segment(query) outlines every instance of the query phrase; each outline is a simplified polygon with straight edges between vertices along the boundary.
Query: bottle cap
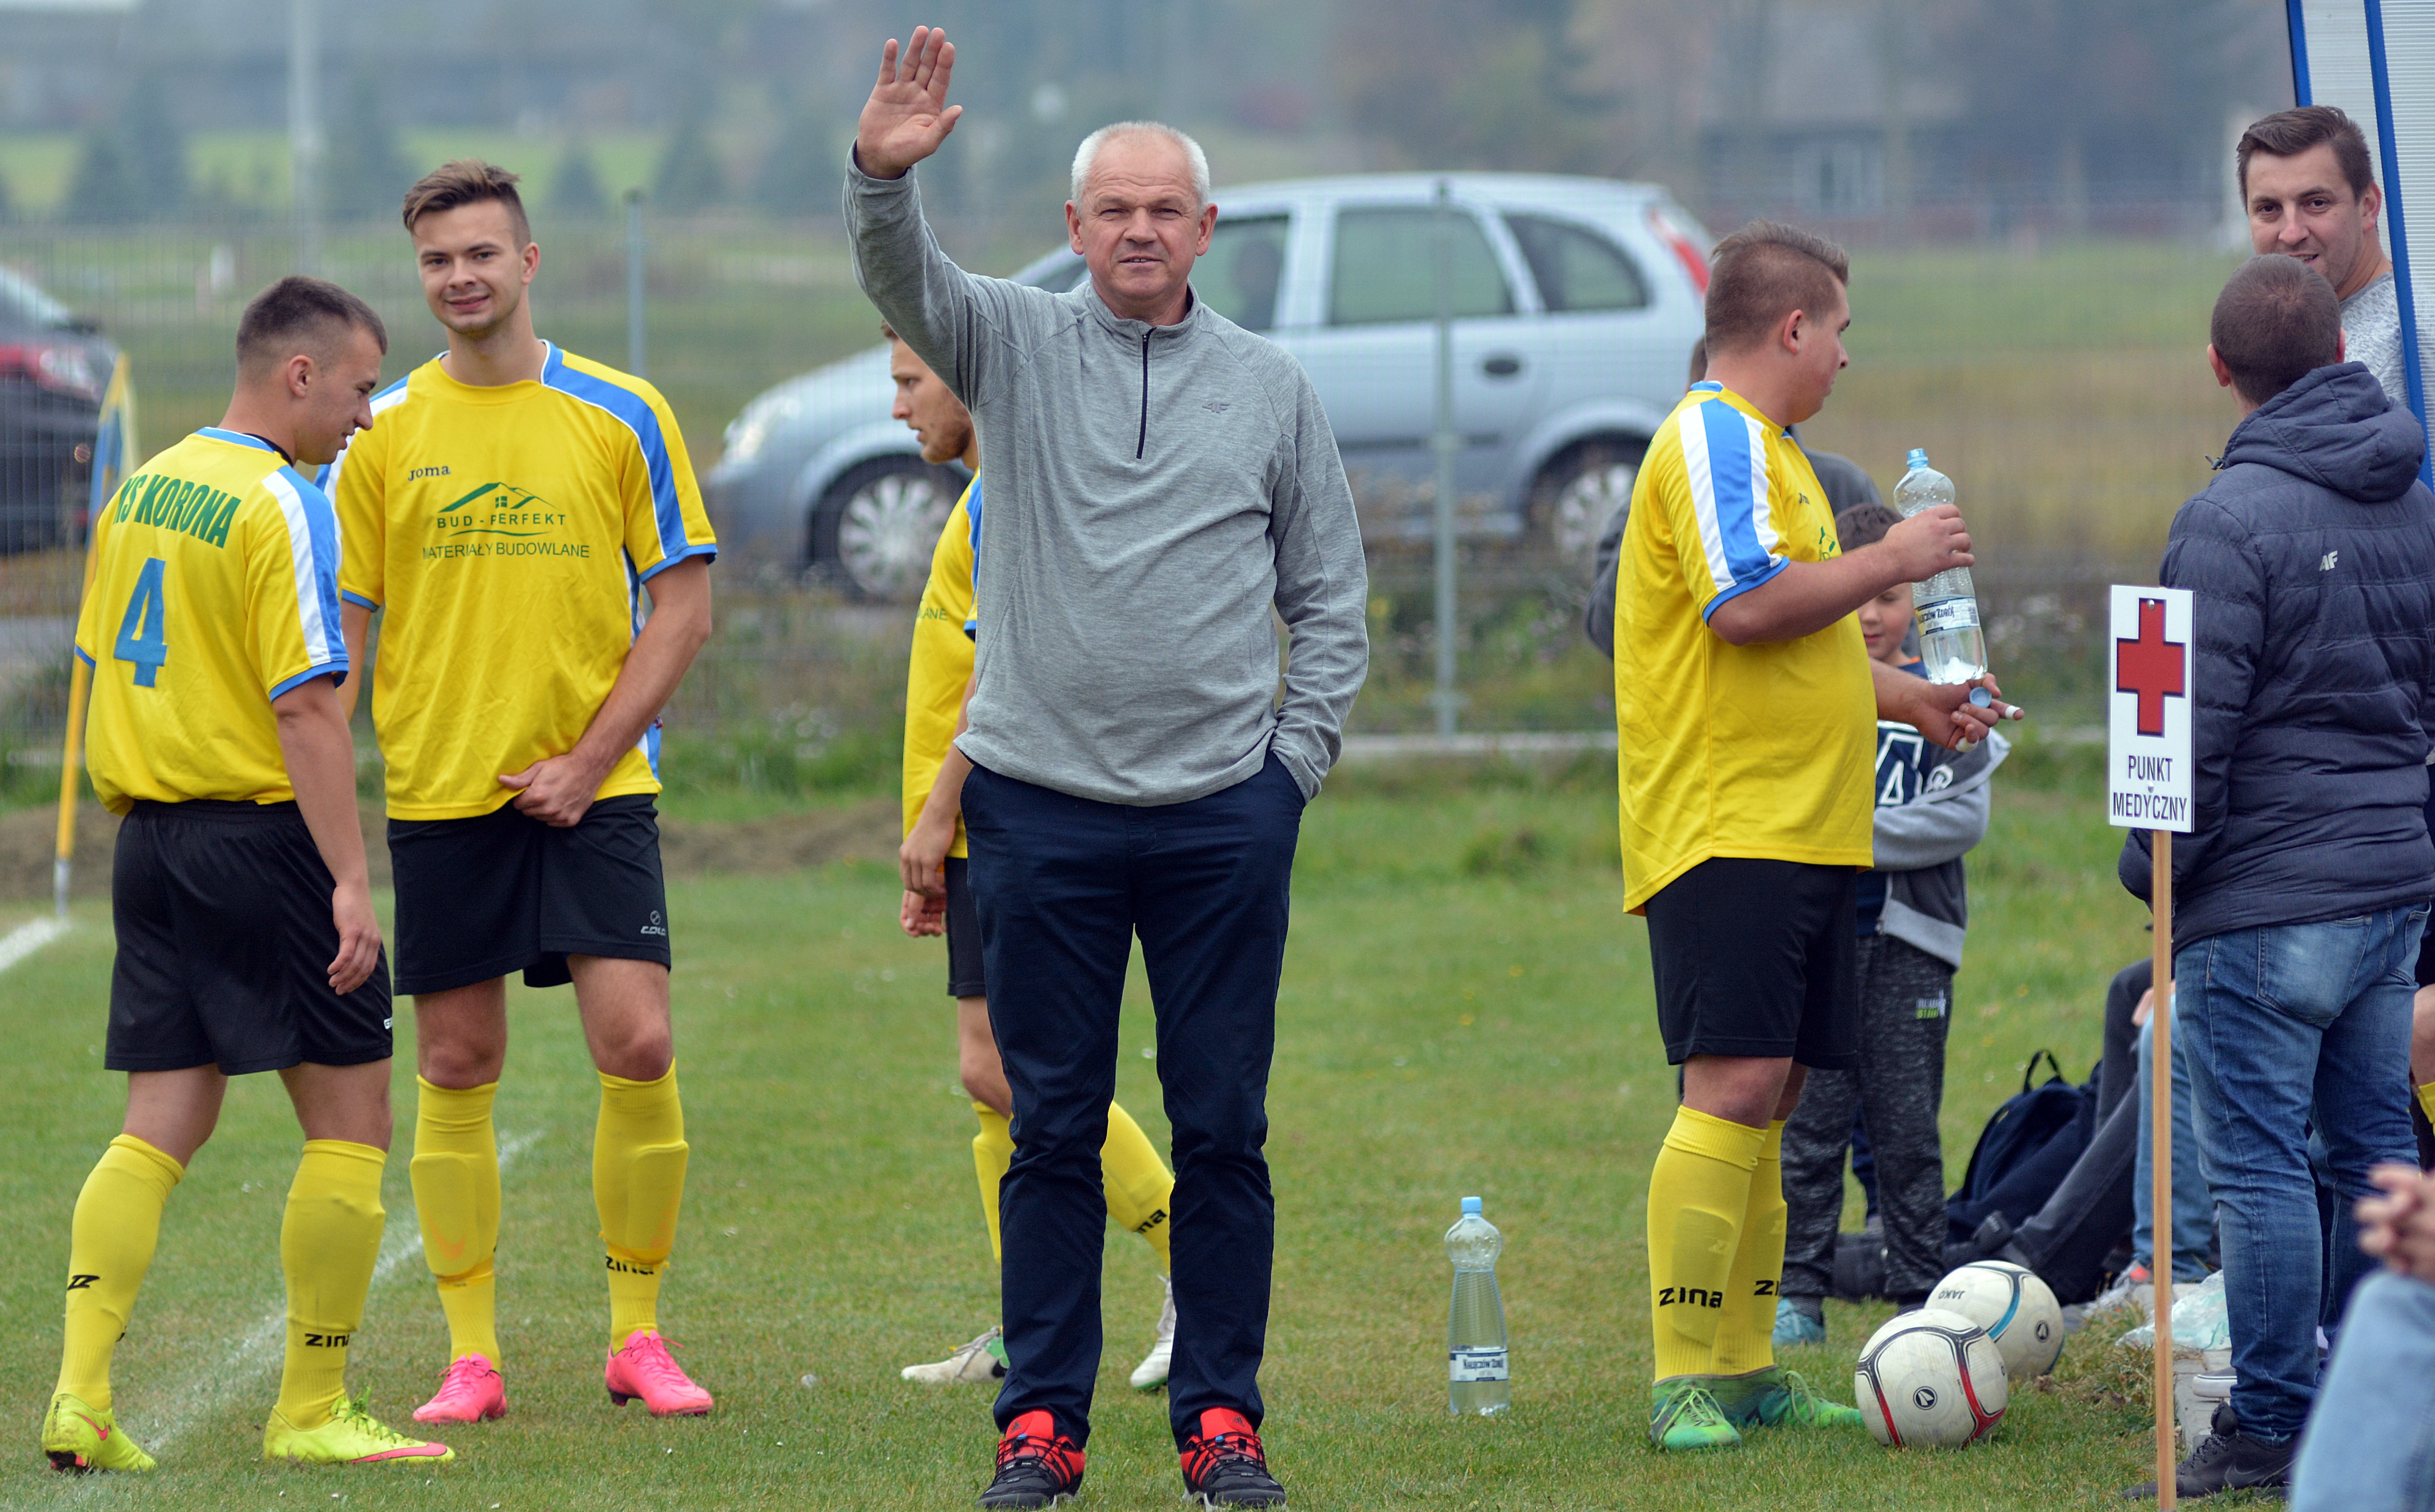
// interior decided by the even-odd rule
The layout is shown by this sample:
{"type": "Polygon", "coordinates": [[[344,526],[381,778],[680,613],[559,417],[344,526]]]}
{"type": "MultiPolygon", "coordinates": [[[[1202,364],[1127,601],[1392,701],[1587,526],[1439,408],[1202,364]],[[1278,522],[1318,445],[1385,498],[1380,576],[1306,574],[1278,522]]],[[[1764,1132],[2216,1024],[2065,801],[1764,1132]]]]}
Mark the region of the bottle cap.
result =
{"type": "Polygon", "coordinates": [[[1464,1215],[1479,1215],[1482,1211],[1482,1199],[1477,1196],[1466,1196],[1461,1199],[1461,1211],[1464,1215]]]}
{"type": "Polygon", "coordinates": [[[1914,448],[1909,451],[1907,461],[1907,467],[1910,469],[1925,469],[1929,465],[1927,454],[1925,448],[1914,448]]]}

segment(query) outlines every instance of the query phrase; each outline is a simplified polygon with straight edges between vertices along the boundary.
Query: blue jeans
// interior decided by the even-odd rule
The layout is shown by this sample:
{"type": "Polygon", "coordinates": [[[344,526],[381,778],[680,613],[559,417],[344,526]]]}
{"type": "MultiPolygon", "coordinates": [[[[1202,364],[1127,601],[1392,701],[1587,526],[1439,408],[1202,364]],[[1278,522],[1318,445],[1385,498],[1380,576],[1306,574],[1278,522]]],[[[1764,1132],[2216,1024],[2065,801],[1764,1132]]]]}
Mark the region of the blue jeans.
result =
{"type": "Polygon", "coordinates": [[[2290,1496],[2291,1512],[2415,1512],[2435,1506],[2435,1284],[2380,1271],[2363,1280],[2351,1299],[2349,1322],[2335,1351],[2296,1463],[2290,1496]]]}
{"type": "MultiPolygon", "coordinates": [[[[2194,1129],[2186,1045],[2178,1032],[2173,1040],[2172,1207],[2173,1275],[2176,1281],[2202,1281],[2207,1274],[2207,1256],[2216,1220],[2215,1204],[2201,1168],[2199,1145],[2194,1129]]],[[[2137,1040],[2138,1136],[2133,1192],[2134,1226],[2133,1239],[2134,1258],[2153,1267],[2152,1215],[2152,1014],[2149,1024],[2140,1026],[2137,1040]]]]}
{"type": "Polygon", "coordinates": [[[2175,957],[2179,1036],[2185,1040],[2202,1169],[2217,1202],[2236,1383],[2231,1404],[2245,1435],[2275,1441],[2297,1435],[2307,1418],[2319,1374],[2314,1331],[2338,1319],[2350,1289],[2375,1263],[2357,1250],[2351,1204],[2372,1191],[2367,1173],[2379,1162],[2416,1160],[2406,1098],[2415,953],[2428,910],[2423,903],[2335,920],[2234,931],[2185,947],[2175,957]],[[2327,1256],[2309,1156],[2310,1125],[2322,1139],[2341,1205],[2327,1256]]]}

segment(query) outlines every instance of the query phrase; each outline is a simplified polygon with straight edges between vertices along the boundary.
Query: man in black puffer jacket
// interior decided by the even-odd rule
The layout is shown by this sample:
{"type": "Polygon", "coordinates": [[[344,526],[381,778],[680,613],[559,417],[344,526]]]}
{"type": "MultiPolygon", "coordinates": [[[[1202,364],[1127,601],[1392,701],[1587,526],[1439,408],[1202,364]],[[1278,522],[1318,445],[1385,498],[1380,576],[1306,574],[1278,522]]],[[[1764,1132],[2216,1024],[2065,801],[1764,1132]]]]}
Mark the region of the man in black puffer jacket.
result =
{"type": "MultiPolygon", "coordinates": [[[[2182,507],[2170,530],[2160,581],[2195,592],[2194,830],[2174,847],[2176,1031],[2185,1038],[2199,1143],[2218,1207],[2236,1382],[2230,1402],[2176,1474],[2182,1496],[2283,1484],[2317,1388],[2316,1328],[2336,1323],[2353,1284],[2375,1263],[2357,1250],[2350,1211],[2381,1160],[2415,1161],[2406,1087],[2413,963],[2435,882],[2435,853],[2423,814],[2435,686],[2435,498],[2419,479],[2424,436],[2360,364],[2343,362],[2339,305],[2323,278],[2293,259],[2269,255],[2236,271],[2214,306],[2209,361],[2245,411],[2210,486],[2182,507]],[[2310,1127],[2323,1140],[2341,1203],[2331,1255],[2325,1253],[2308,1153],[2310,1127]]],[[[2145,900],[2150,880],[2150,834],[2134,831],[2119,860],[2124,885],[2145,900]]]]}

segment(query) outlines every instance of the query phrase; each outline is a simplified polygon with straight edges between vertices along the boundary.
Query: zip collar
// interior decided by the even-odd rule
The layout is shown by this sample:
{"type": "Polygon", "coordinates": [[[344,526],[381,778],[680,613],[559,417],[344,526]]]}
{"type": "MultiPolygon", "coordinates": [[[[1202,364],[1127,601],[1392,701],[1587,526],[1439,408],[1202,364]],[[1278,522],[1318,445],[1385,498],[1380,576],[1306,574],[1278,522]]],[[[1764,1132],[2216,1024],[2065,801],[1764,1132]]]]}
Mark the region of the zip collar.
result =
{"type": "Polygon", "coordinates": [[[1187,284],[1187,307],[1183,318],[1172,324],[1153,326],[1147,321],[1117,317],[1099,296],[1095,284],[1086,283],[1081,291],[1091,315],[1103,329],[1124,339],[1134,342],[1181,340],[1196,334],[1206,322],[1202,317],[1203,303],[1187,284]]]}

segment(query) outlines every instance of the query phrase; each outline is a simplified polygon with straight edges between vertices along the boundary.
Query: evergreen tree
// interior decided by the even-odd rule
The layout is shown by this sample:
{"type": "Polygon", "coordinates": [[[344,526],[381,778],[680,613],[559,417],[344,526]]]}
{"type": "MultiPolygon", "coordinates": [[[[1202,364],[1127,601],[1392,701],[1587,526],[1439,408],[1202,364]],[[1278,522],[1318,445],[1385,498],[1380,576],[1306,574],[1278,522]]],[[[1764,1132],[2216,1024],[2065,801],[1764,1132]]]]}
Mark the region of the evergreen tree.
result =
{"type": "Polygon", "coordinates": [[[135,84],[120,111],[117,125],[122,161],[137,198],[137,215],[155,217],[173,215],[184,205],[189,191],[184,133],[167,108],[168,89],[163,74],[148,71],[135,84]]]}
{"type": "Polygon", "coordinates": [[[832,133],[836,125],[827,112],[812,108],[808,101],[799,101],[788,114],[781,130],[763,160],[754,185],[753,200],[776,214],[788,216],[811,214],[832,207],[836,197],[837,171],[832,133]]]}
{"type": "Polygon", "coordinates": [[[655,174],[653,200],[660,209],[676,214],[698,211],[722,200],[726,195],[725,174],[709,140],[706,122],[707,111],[689,111],[680,122],[655,174]]]}
{"type": "Polygon", "coordinates": [[[122,224],[136,218],[143,213],[143,200],[115,132],[96,128],[86,134],[78,162],[65,198],[61,218],[74,225],[122,224]]]}
{"type": "Polygon", "coordinates": [[[550,209],[560,215],[570,218],[594,219],[605,216],[610,209],[610,199],[596,173],[588,148],[579,142],[570,142],[551,179],[550,209]]]}
{"type": "Polygon", "coordinates": [[[324,195],[326,208],[337,217],[382,216],[397,214],[405,192],[417,176],[404,155],[387,111],[377,73],[369,63],[355,73],[341,101],[325,167],[324,195]]]}

